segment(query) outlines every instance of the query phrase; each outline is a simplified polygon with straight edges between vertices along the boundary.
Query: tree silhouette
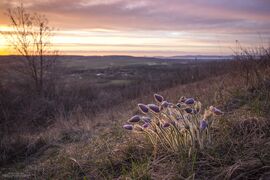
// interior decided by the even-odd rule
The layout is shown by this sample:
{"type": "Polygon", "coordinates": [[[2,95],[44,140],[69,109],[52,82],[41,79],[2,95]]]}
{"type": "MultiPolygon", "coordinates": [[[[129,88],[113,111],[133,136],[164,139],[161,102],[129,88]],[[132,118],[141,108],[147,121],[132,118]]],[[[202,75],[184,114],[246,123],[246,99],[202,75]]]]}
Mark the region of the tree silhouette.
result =
{"type": "Polygon", "coordinates": [[[36,92],[43,95],[45,82],[50,79],[55,64],[55,60],[57,56],[57,52],[52,50],[52,45],[50,41],[53,35],[52,30],[53,30],[49,25],[48,19],[43,15],[35,13],[29,13],[24,7],[22,3],[21,5],[15,8],[7,10],[7,15],[11,23],[10,27],[12,30],[4,34],[10,44],[19,55],[19,61],[23,66],[16,69],[21,73],[30,79],[31,85],[36,92]]]}

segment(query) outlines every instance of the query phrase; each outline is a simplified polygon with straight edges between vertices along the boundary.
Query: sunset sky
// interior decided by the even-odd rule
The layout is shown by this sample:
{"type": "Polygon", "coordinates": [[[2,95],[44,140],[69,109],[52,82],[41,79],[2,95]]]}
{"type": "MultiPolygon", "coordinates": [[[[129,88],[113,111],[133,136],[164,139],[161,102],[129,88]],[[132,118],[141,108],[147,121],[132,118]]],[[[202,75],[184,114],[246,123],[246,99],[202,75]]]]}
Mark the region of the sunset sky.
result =
{"type": "MultiPolygon", "coordinates": [[[[57,31],[52,41],[57,49],[63,54],[70,55],[117,55],[154,56],[197,55],[231,55],[237,39],[242,46],[249,47],[259,46],[270,42],[270,0],[157,0],[24,0],[20,1],[10,0],[0,0],[0,31],[8,31],[9,22],[4,13],[6,9],[18,6],[21,1],[27,10],[40,13],[46,15],[49,20],[52,27],[56,27],[57,31]]],[[[12,54],[13,52],[8,48],[8,44],[2,35],[0,38],[0,54],[12,54]]]]}

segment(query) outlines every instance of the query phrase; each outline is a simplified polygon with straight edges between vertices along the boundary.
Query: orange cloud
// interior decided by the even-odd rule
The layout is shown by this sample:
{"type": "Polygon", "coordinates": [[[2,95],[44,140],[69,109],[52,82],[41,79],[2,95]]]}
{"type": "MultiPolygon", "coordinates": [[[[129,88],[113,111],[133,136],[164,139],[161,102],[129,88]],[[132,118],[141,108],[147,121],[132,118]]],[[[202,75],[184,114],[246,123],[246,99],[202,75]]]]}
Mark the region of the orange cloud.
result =
{"type": "MultiPolygon", "coordinates": [[[[53,41],[61,51],[68,53],[84,54],[103,53],[147,54],[172,54],[172,55],[193,53],[202,54],[228,54],[232,53],[230,49],[234,44],[235,40],[242,42],[244,46],[257,45],[261,35],[265,39],[270,38],[270,1],[266,0],[255,1],[253,0],[236,0],[228,2],[227,0],[154,0],[139,0],[135,1],[131,0],[76,0],[25,0],[24,2],[27,9],[45,14],[49,18],[51,25],[61,30],[57,32],[53,41]]],[[[0,24],[4,25],[8,24],[8,20],[1,14],[8,7],[13,7],[17,5],[19,1],[13,0],[2,0],[0,3],[0,24]]]]}

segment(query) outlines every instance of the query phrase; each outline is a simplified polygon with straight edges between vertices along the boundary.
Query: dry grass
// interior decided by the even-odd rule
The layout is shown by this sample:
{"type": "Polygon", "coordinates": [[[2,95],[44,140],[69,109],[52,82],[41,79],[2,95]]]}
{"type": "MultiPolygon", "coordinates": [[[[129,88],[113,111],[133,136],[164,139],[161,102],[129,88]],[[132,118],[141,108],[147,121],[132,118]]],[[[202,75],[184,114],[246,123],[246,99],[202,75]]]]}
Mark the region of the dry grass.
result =
{"type": "MultiPolygon", "coordinates": [[[[270,103],[264,101],[268,91],[249,90],[246,86],[246,79],[238,73],[230,74],[207,78],[201,81],[172,87],[156,93],[167,97],[170,101],[175,102],[183,95],[192,96],[205,103],[204,107],[214,104],[226,113],[223,117],[218,118],[213,129],[214,134],[212,146],[197,151],[191,158],[182,153],[169,153],[163,150],[154,157],[151,144],[139,136],[128,133],[120,127],[132,114],[136,115],[139,111],[135,108],[138,102],[144,103],[153,101],[152,94],[143,94],[133,100],[113,106],[107,111],[92,117],[83,113],[80,108],[75,109],[72,113],[58,112],[57,121],[35,135],[25,135],[20,141],[24,144],[28,144],[26,151],[31,152],[31,156],[25,161],[12,165],[2,171],[2,175],[13,171],[22,172],[32,178],[41,179],[126,179],[248,179],[268,179],[270,170],[270,158],[269,154],[270,146],[270,125],[268,117],[265,111],[270,103]],[[38,148],[39,143],[43,143],[42,149],[38,148]]],[[[16,142],[18,137],[6,137],[5,142],[16,142]]],[[[14,151],[20,148],[13,145],[14,151]]],[[[13,147],[6,143],[5,147],[13,147]]],[[[23,152],[19,157],[26,156],[23,152]]]]}

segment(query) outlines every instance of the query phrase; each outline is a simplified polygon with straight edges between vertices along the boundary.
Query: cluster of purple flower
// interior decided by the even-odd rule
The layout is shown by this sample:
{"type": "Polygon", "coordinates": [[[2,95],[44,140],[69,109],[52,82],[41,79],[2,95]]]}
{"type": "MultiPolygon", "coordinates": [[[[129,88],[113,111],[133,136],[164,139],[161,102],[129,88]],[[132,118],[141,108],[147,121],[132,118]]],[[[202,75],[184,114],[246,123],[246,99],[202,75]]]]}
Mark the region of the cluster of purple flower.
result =
{"type": "MultiPolygon", "coordinates": [[[[203,112],[201,102],[196,100],[192,98],[181,97],[177,103],[172,103],[164,99],[164,97],[158,94],[154,94],[154,98],[157,104],[145,104],[139,103],[138,108],[143,115],[135,115],[128,120],[128,124],[124,124],[123,128],[139,132],[146,132],[147,135],[154,133],[160,138],[160,133],[164,134],[170,132],[165,131],[167,128],[176,129],[176,133],[177,132],[189,133],[190,141],[200,141],[200,139],[195,139],[198,134],[208,130],[212,123],[211,117],[217,115],[221,115],[224,113],[215,107],[211,106],[203,112]]],[[[198,138],[202,137],[199,134],[198,138]]]]}

